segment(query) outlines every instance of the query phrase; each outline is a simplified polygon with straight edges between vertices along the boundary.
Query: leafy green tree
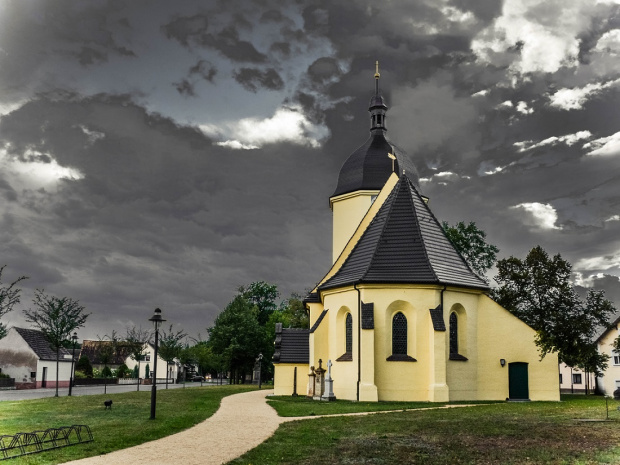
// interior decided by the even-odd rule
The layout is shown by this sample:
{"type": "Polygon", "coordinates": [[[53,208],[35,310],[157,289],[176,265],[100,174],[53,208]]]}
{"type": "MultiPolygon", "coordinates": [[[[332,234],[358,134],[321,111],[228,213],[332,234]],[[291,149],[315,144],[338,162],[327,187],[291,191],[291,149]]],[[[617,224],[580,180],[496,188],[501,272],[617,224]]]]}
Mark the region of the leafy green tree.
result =
{"type": "Polygon", "coordinates": [[[442,226],[448,238],[457,250],[467,262],[471,269],[481,277],[486,280],[485,274],[495,263],[497,254],[500,250],[495,246],[486,242],[486,233],[478,228],[474,222],[467,224],[461,221],[454,226],[450,226],[447,222],[442,222],[442,226]]]}
{"type": "Polygon", "coordinates": [[[536,341],[542,357],[551,352],[558,352],[560,360],[570,366],[578,367],[598,374],[606,368],[608,356],[604,354],[598,354],[593,340],[598,326],[607,326],[609,317],[615,310],[610,301],[605,299],[603,291],[589,290],[585,299],[581,299],[570,282],[572,266],[558,254],[552,258],[538,245],[532,249],[524,260],[512,257],[497,262],[498,275],[494,279],[500,286],[493,290],[492,296],[501,305],[534,329],[537,333],[536,341]]]}
{"type": "Polygon", "coordinates": [[[180,342],[188,335],[183,330],[173,331],[173,325],[170,326],[168,331],[162,330],[159,339],[159,343],[158,354],[161,359],[165,361],[167,365],[166,370],[166,389],[168,385],[168,368],[171,363],[173,363],[175,358],[179,358],[184,345],[180,342]]]}
{"type": "Polygon", "coordinates": [[[70,338],[71,333],[78,328],[83,327],[89,314],[85,312],[85,307],[80,305],[78,301],[67,297],[60,298],[45,294],[43,290],[36,289],[33,301],[34,309],[24,310],[23,312],[27,320],[43,333],[45,337],[50,344],[56,351],[57,358],[56,369],[56,389],[55,396],[58,396],[58,373],[59,353],[60,349],[64,342],[70,338]]]}
{"type": "MultiPolygon", "coordinates": [[[[133,378],[139,379],[140,368],[140,364],[144,357],[144,347],[148,340],[150,339],[151,335],[150,331],[134,325],[126,327],[126,333],[125,340],[128,346],[129,353],[129,357],[133,360],[137,362],[137,364],[134,368],[133,378]]],[[[139,381],[137,384],[137,390],[139,390],[139,381]]]]}
{"type": "MultiPolygon", "coordinates": [[[[19,277],[9,285],[3,285],[2,280],[2,274],[7,265],[0,267],[0,318],[7,313],[11,311],[16,304],[20,302],[20,296],[21,288],[16,287],[19,282],[28,278],[24,276],[19,277]]],[[[6,336],[7,329],[5,325],[0,322],[0,339],[6,336]]]]}
{"type": "Polygon", "coordinates": [[[238,383],[245,380],[245,374],[251,371],[256,357],[264,349],[266,340],[264,328],[259,324],[257,316],[258,310],[257,306],[250,303],[242,294],[236,296],[218,316],[212,327],[208,328],[209,338],[209,343],[214,353],[221,355],[229,368],[232,383],[238,383]]]}
{"type": "Polygon", "coordinates": [[[82,355],[76,364],[75,368],[76,372],[82,372],[86,377],[91,378],[93,377],[93,368],[88,357],[86,355],[82,355]]]}
{"type": "Polygon", "coordinates": [[[276,285],[270,284],[263,281],[257,281],[259,282],[254,282],[245,287],[243,286],[239,287],[238,292],[243,298],[251,304],[256,306],[257,310],[257,318],[260,325],[263,326],[267,323],[270,314],[277,309],[276,301],[280,295],[276,285]]]}
{"type": "Polygon", "coordinates": [[[108,365],[114,361],[118,352],[119,340],[116,331],[112,331],[112,333],[110,336],[106,335],[103,338],[99,337],[99,361],[105,366],[102,370],[102,374],[104,374],[104,377],[111,377],[111,371],[108,366],[108,365]],[[109,370],[110,376],[105,376],[109,370]]]}

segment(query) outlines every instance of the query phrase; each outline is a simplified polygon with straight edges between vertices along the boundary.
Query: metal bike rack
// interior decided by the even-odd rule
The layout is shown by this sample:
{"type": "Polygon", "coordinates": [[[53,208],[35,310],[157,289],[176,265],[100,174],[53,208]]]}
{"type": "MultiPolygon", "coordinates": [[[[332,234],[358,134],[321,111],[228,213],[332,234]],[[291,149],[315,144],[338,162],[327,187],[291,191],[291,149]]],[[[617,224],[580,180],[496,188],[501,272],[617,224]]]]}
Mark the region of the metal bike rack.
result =
{"type": "Polygon", "coordinates": [[[0,460],[5,460],[36,453],[82,443],[93,442],[93,437],[90,428],[86,425],[73,425],[30,432],[31,433],[18,433],[14,435],[0,435],[0,460]]]}

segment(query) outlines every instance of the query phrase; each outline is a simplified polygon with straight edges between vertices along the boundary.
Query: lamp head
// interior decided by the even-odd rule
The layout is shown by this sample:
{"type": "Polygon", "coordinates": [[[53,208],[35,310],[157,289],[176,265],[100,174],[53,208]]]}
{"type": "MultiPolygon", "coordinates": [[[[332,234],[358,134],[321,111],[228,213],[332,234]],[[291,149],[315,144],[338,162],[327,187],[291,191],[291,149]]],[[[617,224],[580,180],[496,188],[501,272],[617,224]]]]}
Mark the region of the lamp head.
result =
{"type": "Polygon", "coordinates": [[[149,320],[149,321],[153,322],[156,328],[157,328],[159,324],[166,321],[167,320],[163,319],[161,314],[162,310],[158,308],[156,308],[153,315],[149,320]]]}
{"type": "Polygon", "coordinates": [[[71,338],[74,343],[76,342],[78,338],[77,333],[78,332],[74,332],[71,338]]]}

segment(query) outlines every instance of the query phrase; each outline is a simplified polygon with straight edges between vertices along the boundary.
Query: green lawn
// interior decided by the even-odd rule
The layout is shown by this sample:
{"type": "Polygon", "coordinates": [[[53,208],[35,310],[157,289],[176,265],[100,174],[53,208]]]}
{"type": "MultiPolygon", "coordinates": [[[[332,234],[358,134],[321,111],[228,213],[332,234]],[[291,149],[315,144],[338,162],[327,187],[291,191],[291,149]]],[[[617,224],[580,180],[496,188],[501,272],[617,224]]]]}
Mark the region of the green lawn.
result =
{"type": "Polygon", "coordinates": [[[13,434],[76,424],[85,424],[91,428],[95,441],[91,443],[81,444],[23,457],[5,462],[9,464],[54,464],[109,452],[125,448],[175,433],[198,423],[210,416],[218,409],[221,399],[226,396],[256,388],[249,386],[210,386],[182,389],[158,390],[156,420],[150,420],[150,391],[73,397],[46,398],[11,402],[7,401],[0,402],[0,434],[13,434]],[[103,404],[106,399],[113,399],[112,410],[105,410],[103,404]]]}
{"type": "MultiPolygon", "coordinates": [[[[606,420],[605,400],[599,397],[565,396],[562,402],[501,403],[451,409],[408,411],[365,416],[322,418],[284,423],[272,438],[232,463],[261,465],[280,464],[390,464],[579,464],[620,463],[620,413],[617,409],[620,402],[609,401],[609,416],[612,421],[578,421],[583,419],[606,420]]],[[[338,411],[343,408],[337,404],[315,404],[297,399],[276,398],[271,404],[283,411],[294,411],[295,415],[324,414],[330,409],[338,411]]]]}

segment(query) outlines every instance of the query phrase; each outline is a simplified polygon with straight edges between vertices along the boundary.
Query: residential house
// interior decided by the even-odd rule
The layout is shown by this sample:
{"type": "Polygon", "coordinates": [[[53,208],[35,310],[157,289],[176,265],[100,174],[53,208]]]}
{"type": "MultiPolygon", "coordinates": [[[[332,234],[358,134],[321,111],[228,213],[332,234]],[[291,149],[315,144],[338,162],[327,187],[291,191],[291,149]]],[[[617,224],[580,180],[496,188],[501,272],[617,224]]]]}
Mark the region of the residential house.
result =
{"type": "Polygon", "coordinates": [[[561,393],[566,393],[583,394],[587,393],[594,394],[596,390],[596,377],[594,373],[586,372],[578,368],[570,367],[564,363],[560,363],[559,366],[560,387],[561,393]]]}
{"type": "Polygon", "coordinates": [[[608,396],[612,396],[615,390],[620,389],[620,353],[613,350],[614,341],[620,336],[620,312],[615,315],[609,327],[601,332],[596,342],[600,353],[609,355],[610,359],[608,363],[608,367],[597,380],[599,392],[608,396]]]}
{"type": "MultiPolygon", "coordinates": [[[[0,340],[0,367],[3,373],[15,379],[16,389],[48,388],[56,387],[57,351],[52,348],[42,332],[37,330],[12,327],[4,338],[0,340]]],[[[58,387],[68,387],[70,382],[72,361],[72,351],[62,348],[59,352],[58,367],[58,387]]]]}

